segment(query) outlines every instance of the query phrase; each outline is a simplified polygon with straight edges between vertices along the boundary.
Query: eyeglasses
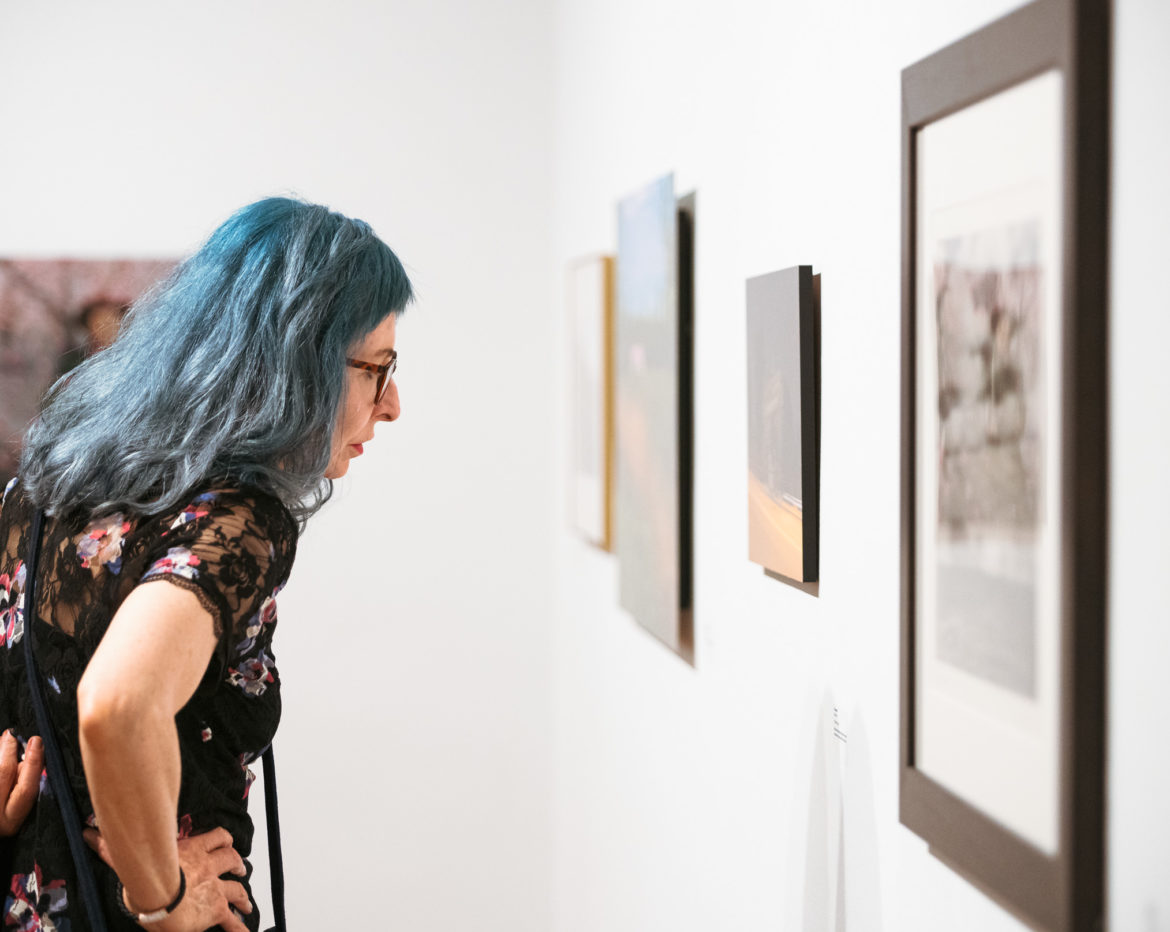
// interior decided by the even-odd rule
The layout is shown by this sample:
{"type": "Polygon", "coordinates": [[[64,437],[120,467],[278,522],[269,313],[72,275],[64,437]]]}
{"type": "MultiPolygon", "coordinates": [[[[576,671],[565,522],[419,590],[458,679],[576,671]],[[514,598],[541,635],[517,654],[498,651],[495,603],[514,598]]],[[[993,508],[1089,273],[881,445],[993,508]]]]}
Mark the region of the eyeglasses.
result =
{"type": "Polygon", "coordinates": [[[390,350],[390,358],[387,364],[375,364],[347,357],[346,361],[349,366],[360,370],[372,372],[377,375],[374,403],[377,404],[381,402],[390,379],[396,371],[398,355],[396,350],[390,350]]]}

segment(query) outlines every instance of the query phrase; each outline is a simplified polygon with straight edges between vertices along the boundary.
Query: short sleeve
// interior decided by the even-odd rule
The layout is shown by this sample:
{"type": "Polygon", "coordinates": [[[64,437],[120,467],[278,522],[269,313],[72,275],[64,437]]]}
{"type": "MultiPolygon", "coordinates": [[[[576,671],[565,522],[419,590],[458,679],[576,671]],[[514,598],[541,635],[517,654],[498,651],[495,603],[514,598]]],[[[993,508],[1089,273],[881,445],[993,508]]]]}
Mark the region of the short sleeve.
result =
{"type": "Polygon", "coordinates": [[[288,578],[295,553],[297,527],[288,511],[280,501],[261,492],[210,491],[198,495],[176,516],[168,516],[148,556],[141,583],[164,580],[191,590],[213,617],[219,643],[234,643],[262,606],[288,578]]]}

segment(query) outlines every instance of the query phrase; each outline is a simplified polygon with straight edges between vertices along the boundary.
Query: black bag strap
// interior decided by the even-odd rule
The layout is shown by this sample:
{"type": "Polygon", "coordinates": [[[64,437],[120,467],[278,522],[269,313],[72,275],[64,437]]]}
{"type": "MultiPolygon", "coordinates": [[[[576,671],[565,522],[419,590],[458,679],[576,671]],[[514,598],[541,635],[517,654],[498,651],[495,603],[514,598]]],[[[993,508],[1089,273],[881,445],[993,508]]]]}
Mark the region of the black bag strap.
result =
{"type": "Polygon", "coordinates": [[[89,923],[94,932],[106,932],[106,926],[94,874],[88,858],[88,849],[83,839],[81,823],[51,719],[36,663],[33,643],[36,614],[36,573],[44,519],[43,511],[38,510],[32,523],[26,567],[25,604],[23,628],[24,650],[28,683],[44,747],[48,776],[63,819],[89,923]]]}
{"type": "MultiPolygon", "coordinates": [[[[47,772],[65,824],[70,849],[81,887],[82,897],[93,932],[106,932],[104,916],[81,827],[81,821],[66,775],[64,763],[53,727],[35,657],[33,639],[36,599],[36,573],[45,513],[38,509],[32,521],[26,569],[24,632],[26,673],[45,752],[47,772]]],[[[286,932],[283,867],[274,756],[271,745],[263,753],[265,797],[272,900],[275,924],[268,932],[286,932]]]]}
{"type": "Polygon", "coordinates": [[[279,825],[278,804],[275,766],[272,745],[265,750],[263,757],[264,767],[264,785],[272,901],[275,924],[268,932],[287,932],[284,898],[283,860],[279,825]]]}

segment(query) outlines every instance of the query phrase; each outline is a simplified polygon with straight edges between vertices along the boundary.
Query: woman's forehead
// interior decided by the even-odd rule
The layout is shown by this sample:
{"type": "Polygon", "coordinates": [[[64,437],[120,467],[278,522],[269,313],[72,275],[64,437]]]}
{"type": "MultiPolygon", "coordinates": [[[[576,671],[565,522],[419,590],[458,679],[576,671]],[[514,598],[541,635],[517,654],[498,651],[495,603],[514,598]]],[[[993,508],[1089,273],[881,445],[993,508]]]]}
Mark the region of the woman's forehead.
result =
{"type": "Polygon", "coordinates": [[[358,351],[369,356],[389,356],[391,350],[395,348],[396,332],[396,315],[390,314],[361,341],[358,351]]]}

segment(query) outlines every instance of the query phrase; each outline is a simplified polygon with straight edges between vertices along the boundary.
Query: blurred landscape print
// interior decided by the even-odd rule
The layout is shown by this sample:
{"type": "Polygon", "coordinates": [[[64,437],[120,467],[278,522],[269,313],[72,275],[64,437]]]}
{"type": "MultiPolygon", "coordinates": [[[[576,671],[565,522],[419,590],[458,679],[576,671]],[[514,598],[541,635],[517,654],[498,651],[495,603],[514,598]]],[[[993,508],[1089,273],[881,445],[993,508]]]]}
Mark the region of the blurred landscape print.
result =
{"type": "Polygon", "coordinates": [[[617,304],[615,341],[617,461],[617,507],[615,513],[615,545],[620,567],[619,601],[636,621],[675,650],[680,650],[680,571],[679,326],[677,211],[673,175],[664,176],[618,202],[617,304]]]}
{"type": "Polygon", "coordinates": [[[1049,416],[1044,395],[1043,290],[1039,223],[1032,221],[940,241],[933,270],[938,352],[938,650],[940,659],[1027,697],[1036,695],[1036,600],[1037,546],[1043,496],[1043,453],[1049,416]]]}

